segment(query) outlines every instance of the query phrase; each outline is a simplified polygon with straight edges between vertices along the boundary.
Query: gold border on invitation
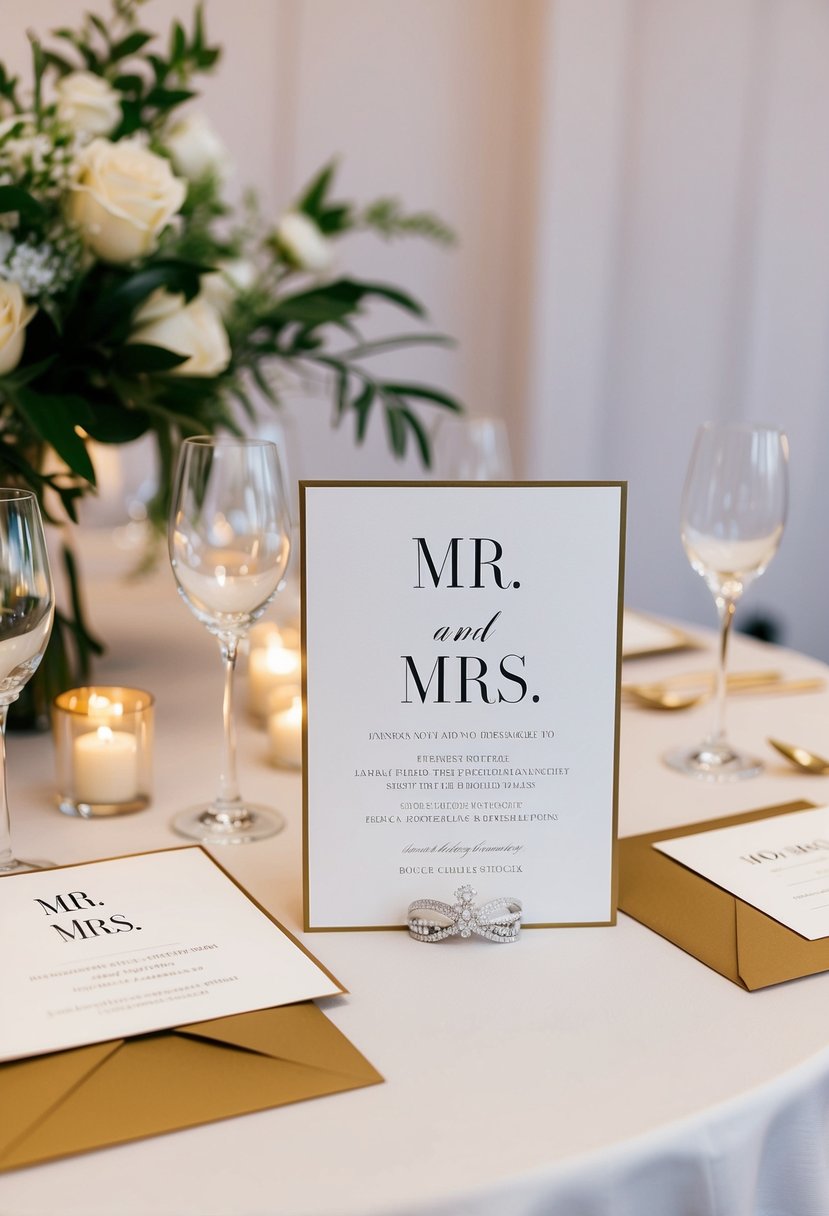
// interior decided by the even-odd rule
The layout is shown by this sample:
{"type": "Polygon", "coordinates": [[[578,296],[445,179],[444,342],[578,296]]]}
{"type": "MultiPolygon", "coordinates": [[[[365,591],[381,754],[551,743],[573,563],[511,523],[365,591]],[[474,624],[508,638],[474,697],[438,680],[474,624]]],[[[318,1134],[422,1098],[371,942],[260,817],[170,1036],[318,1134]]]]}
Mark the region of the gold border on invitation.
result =
{"type": "Polygon", "coordinates": [[[505,488],[617,488],[620,492],[616,668],[615,723],[613,747],[611,883],[609,919],[589,922],[541,922],[521,925],[523,929],[608,927],[617,924],[619,877],[618,839],[618,812],[624,588],[626,549],[627,481],[521,481],[351,480],[299,480],[301,568],[301,681],[303,712],[302,719],[302,813],[303,925],[305,932],[362,932],[407,930],[407,924],[343,926],[311,925],[310,919],[308,752],[307,649],[307,607],[306,490],[317,488],[444,488],[482,489],[505,488]]]}

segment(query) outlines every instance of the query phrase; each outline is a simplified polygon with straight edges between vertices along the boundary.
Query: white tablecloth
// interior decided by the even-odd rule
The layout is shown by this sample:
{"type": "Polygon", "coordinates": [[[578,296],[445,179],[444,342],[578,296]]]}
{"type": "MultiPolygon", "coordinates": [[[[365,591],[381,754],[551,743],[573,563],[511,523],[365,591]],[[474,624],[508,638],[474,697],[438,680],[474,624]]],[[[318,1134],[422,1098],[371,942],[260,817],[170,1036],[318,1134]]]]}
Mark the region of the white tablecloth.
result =
{"type": "MultiPolygon", "coordinates": [[[[265,1216],[310,1214],[474,1213],[478,1216],[827,1216],[829,1194],[829,973],[748,994],[622,914],[615,928],[527,931],[517,945],[500,949],[480,940],[426,949],[402,933],[309,934],[302,940],[349,988],[350,996],[322,1003],[326,1013],[386,1077],[380,1086],[273,1110],[0,1176],[0,1214],[10,1216],[265,1216]]],[[[96,570],[89,581],[89,609],[109,648],[98,679],[150,688],[158,697],[154,804],[142,814],[89,822],[62,817],[55,808],[50,738],[9,737],[9,779],[16,850],[66,863],[180,844],[167,825],[174,811],[213,793],[220,728],[221,675],[215,645],[178,599],[166,568],[148,582],[127,585],[96,570]]],[[[702,737],[711,708],[667,715],[626,707],[622,727],[620,831],[625,835],[799,798],[826,801],[828,779],[797,774],[764,744],[767,733],[829,751],[829,692],[787,698],[755,695],[733,699],[728,717],[734,740],[762,754],[768,771],[757,779],[715,788],[674,773],[658,760],[665,747],[702,737]]],[[[293,932],[301,936],[301,817],[299,777],[268,766],[264,735],[241,720],[240,765],[245,794],[283,809],[288,828],[267,842],[219,851],[220,861],[293,932]]],[[[780,667],[789,675],[829,673],[812,659],[735,637],[733,667],[780,667]]],[[[714,663],[710,649],[627,663],[627,679],[714,663]]]]}

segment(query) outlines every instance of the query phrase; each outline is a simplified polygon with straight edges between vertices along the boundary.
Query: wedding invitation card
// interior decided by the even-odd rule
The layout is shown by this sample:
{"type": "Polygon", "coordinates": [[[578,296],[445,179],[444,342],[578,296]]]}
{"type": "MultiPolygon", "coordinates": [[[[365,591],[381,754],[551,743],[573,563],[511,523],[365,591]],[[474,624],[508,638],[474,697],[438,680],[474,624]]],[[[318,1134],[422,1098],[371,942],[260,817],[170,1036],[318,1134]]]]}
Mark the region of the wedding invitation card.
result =
{"type": "Polygon", "coordinates": [[[0,972],[3,994],[0,1003],[0,1062],[111,1040],[344,992],[343,987],[249,898],[203,849],[193,846],[80,865],[8,876],[0,884],[0,923],[8,928],[0,938],[0,972]]]}
{"type": "Polygon", "coordinates": [[[470,884],[481,901],[503,896],[522,900],[525,925],[606,924],[615,921],[615,841],[625,486],[620,483],[305,483],[301,485],[303,595],[305,923],[308,929],[385,928],[405,924],[408,903],[421,897],[450,901],[457,887],[470,884]]]}
{"type": "Polygon", "coordinates": [[[824,806],[655,842],[654,847],[811,941],[829,936],[829,807],[824,806]]]}

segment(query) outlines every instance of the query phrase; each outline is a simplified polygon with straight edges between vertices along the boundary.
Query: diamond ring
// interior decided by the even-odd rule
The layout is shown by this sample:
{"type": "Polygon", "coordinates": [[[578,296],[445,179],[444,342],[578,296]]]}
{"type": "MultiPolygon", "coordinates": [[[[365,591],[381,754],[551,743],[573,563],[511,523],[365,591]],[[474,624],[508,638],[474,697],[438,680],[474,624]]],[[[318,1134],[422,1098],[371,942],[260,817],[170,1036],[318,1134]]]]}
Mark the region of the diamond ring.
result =
{"type": "Polygon", "coordinates": [[[438,942],[455,935],[465,938],[476,935],[498,943],[515,942],[519,935],[523,909],[520,901],[512,898],[497,898],[478,906],[473,903],[477,892],[468,884],[455,890],[455,904],[429,899],[414,900],[408,907],[408,925],[410,936],[419,941],[438,942]]]}

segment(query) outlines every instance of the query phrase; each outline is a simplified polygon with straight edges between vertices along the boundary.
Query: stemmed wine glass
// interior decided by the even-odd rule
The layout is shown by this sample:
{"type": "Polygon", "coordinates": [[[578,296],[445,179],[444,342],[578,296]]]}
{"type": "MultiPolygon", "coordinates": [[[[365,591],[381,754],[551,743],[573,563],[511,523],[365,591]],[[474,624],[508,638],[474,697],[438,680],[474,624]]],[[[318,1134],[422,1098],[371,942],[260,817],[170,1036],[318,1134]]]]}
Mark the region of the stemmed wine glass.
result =
{"type": "Polygon", "coordinates": [[[788,445],[786,435],[775,428],[751,424],[721,424],[708,422],[698,431],[683,492],[681,534],[685,551],[694,570],[703,577],[714,598],[720,625],[719,658],[716,689],[716,719],[714,728],[699,746],[669,753],[665,760],[676,769],[714,782],[753,777],[763,770],[761,761],[736,750],[727,739],[725,729],[726,656],[730,630],[737,603],[747,586],[764,572],[778,549],[786,518],[788,493],[788,445]]]}
{"type": "Polygon", "coordinates": [[[27,490],[0,488],[0,875],[48,867],[50,862],[20,860],[12,854],[6,776],[5,729],[9,704],[14,702],[40,663],[50,635],[54,613],[54,595],[40,511],[35,495],[27,490]]]}
{"type": "Polygon", "coordinates": [[[213,802],[186,810],[174,818],[173,826],[180,834],[209,844],[246,842],[266,838],[282,829],[284,822],[279,812],[243,801],[237,785],[233,704],[233,680],[239,642],[279,590],[290,554],[291,524],[276,444],[265,440],[233,438],[197,437],[184,440],[179,456],[169,531],[169,553],[179,592],[197,619],[218,639],[225,669],[223,708],[224,743],[218,795],[213,802]]]}
{"type": "Polygon", "coordinates": [[[435,475],[438,480],[467,481],[483,481],[510,480],[514,474],[508,433],[504,419],[470,415],[461,417],[441,416],[435,438],[436,461],[435,475]]]}

